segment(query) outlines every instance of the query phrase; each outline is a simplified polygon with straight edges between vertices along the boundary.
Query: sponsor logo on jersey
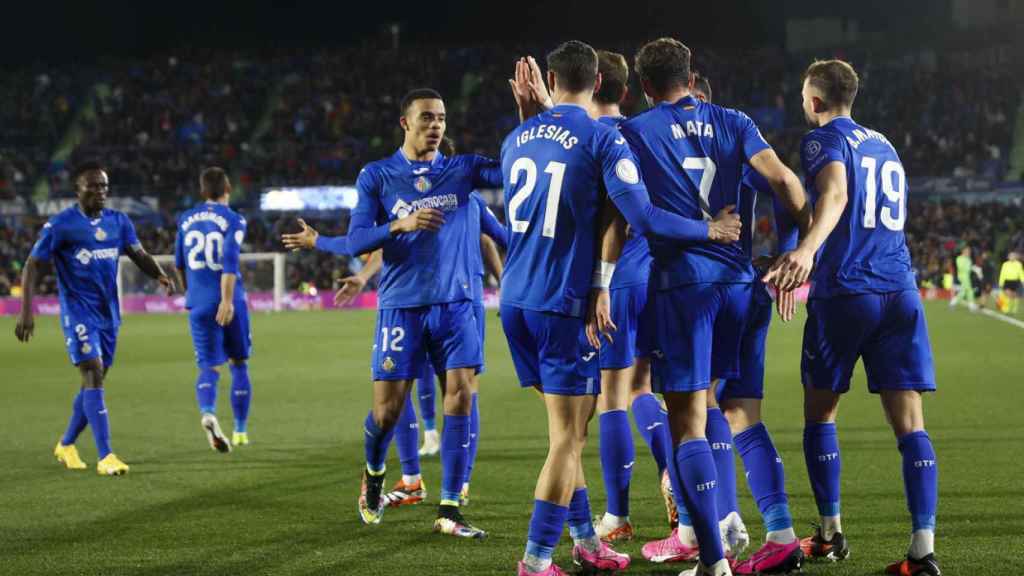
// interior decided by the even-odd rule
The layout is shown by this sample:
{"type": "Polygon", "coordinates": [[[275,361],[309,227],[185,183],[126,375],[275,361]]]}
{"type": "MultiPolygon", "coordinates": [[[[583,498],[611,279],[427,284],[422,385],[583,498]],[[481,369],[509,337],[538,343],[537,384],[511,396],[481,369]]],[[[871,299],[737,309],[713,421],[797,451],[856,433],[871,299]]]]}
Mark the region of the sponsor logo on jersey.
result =
{"type": "Polygon", "coordinates": [[[457,210],[458,206],[458,197],[454,194],[442,194],[444,195],[431,196],[415,200],[410,204],[401,199],[397,199],[390,212],[398,218],[403,218],[418,210],[425,208],[430,208],[448,212],[457,210]]]}
{"type": "Polygon", "coordinates": [[[107,238],[107,234],[103,228],[97,228],[94,236],[97,241],[103,241],[107,238]]]}
{"type": "Polygon", "coordinates": [[[394,361],[390,356],[386,356],[382,363],[382,369],[387,372],[391,372],[395,369],[396,365],[394,361]]]}
{"type": "Polygon", "coordinates": [[[95,250],[91,251],[87,249],[83,248],[75,253],[74,258],[79,261],[82,265],[88,265],[93,259],[117,259],[119,255],[119,252],[117,248],[111,248],[95,250]]]}

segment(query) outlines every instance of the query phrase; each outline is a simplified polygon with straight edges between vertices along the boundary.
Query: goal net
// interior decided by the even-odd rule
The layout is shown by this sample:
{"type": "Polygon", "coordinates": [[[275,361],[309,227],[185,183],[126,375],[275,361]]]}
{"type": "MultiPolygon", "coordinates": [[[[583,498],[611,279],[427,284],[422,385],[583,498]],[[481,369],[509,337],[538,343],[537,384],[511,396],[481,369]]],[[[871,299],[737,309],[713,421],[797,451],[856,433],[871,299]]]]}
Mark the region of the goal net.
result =
{"type": "MultiPolygon", "coordinates": [[[[286,291],[285,283],[286,253],[241,253],[240,258],[240,269],[251,309],[255,311],[281,311],[284,307],[286,291]]],[[[184,295],[181,285],[176,296],[167,297],[157,282],[149,278],[134,265],[129,258],[122,255],[118,272],[118,291],[122,312],[172,312],[184,310],[184,295]]],[[[159,263],[167,274],[176,279],[174,255],[153,255],[154,259],[159,263]]]]}

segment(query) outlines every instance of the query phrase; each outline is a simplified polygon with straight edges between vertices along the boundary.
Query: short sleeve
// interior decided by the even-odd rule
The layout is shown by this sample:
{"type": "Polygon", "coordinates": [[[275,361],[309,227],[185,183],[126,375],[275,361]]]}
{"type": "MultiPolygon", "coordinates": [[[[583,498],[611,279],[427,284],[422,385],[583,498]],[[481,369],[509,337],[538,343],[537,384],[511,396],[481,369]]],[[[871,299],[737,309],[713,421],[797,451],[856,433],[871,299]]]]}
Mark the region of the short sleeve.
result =
{"type": "Polygon", "coordinates": [[[503,184],[503,180],[500,161],[483,156],[475,155],[472,158],[473,182],[475,188],[502,188],[503,184]]]}
{"type": "Polygon", "coordinates": [[[738,119],[739,127],[738,137],[743,150],[744,156],[748,160],[758,153],[770,147],[754,122],[750,117],[743,113],[737,111],[736,114],[738,119]]]}
{"type": "Polygon", "coordinates": [[[137,236],[133,223],[127,215],[121,214],[121,251],[126,252],[129,247],[141,247],[141,244],[137,236]]]}
{"type": "Polygon", "coordinates": [[[51,219],[42,228],[39,237],[34,245],[30,254],[31,258],[41,261],[48,261],[52,259],[53,254],[59,246],[58,231],[56,226],[55,219],[51,219]]]}
{"type": "Polygon", "coordinates": [[[639,190],[646,192],[637,161],[624,135],[615,129],[610,129],[598,135],[597,146],[597,153],[601,164],[602,178],[609,196],[613,198],[639,190]]]}
{"type": "Polygon", "coordinates": [[[224,273],[238,274],[241,249],[244,239],[247,225],[244,218],[238,217],[230,228],[224,242],[222,262],[224,273]]]}
{"type": "Polygon", "coordinates": [[[823,130],[815,130],[804,136],[801,145],[801,161],[802,167],[808,181],[813,181],[821,169],[830,162],[836,161],[845,163],[845,147],[841,139],[840,135],[823,130]]]}

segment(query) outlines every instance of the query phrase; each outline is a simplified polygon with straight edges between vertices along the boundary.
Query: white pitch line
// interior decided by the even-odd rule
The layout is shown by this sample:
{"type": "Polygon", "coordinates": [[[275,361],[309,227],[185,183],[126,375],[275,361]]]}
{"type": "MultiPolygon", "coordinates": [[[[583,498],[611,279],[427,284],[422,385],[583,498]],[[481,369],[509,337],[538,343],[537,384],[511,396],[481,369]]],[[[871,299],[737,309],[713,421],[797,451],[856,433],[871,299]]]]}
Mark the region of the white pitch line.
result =
{"type": "Polygon", "coordinates": [[[987,309],[982,309],[979,311],[987,316],[1009,323],[1019,328],[1024,329],[1024,321],[1019,320],[987,309]]]}

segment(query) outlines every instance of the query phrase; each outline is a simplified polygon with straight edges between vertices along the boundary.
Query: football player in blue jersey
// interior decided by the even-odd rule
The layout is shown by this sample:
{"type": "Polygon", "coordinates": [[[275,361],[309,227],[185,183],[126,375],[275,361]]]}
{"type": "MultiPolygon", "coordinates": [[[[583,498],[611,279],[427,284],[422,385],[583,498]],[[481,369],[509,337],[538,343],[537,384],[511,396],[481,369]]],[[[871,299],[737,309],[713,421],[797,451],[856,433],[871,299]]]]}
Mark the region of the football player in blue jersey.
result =
{"type": "Polygon", "coordinates": [[[171,294],[175,284],[142,246],[128,215],[105,207],[109,188],[108,174],[99,163],[89,161],[77,167],[72,175],[77,191],[78,203],[52,217],[44,226],[26,262],[22,275],[22,306],[15,332],[19,341],[28,342],[34,333],[33,295],[40,261],[53,261],[56,268],[61,309],[61,322],[70,359],[81,375],[81,388],[73,401],[71,418],[64,436],[58,441],[54,454],[69,469],[86,469],[74,444],[80,433],[88,426],[92,429],[98,455],[97,472],[102,475],[124,475],[130,468],[116,456],[111,448],[109,420],[104,395],[104,379],[114,360],[120,321],[120,306],[117,288],[118,257],[125,254],[148,276],[157,280],[171,294]]]}
{"type": "MultiPolygon", "coordinates": [[[[668,465],[676,498],[681,497],[692,521],[694,541],[685,545],[699,545],[699,563],[688,575],[718,575],[731,573],[719,532],[717,501],[718,481],[714,457],[706,435],[708,389],[714,379],[738,378],[740,344],[750,302],[754,272],[749,258],[739,246],[675,241],[649,237],[653,261],[649,285],[654,303],[652,314],[658,319],[652,353],[652,378],[655,389],[664,393],[674,449],[668,465]]],[[[797,176],[782,163],[746,114],[703,102],[693,96],[689,49],[675,39],[663,38],[647,43],[636,55],[636,68],[652,108],[622,123],[620,130],[635,152],[655,204],[683,217],[709,219],[711,215],[738,204],[744,163],[764,176],[791,213],[799,213],[804,193],[797,176]]]]}
{"type": "MultiPolygon", "coordinates": [[[[787,572],[799,568],[804,557],[792,525],[782,461],[761,418],[761,401],[763,397],[767,334],[771,319],[772,298],[762,282],[754,282],[750,306],[742,338],[740,376],[715,383],[708,395],[709,409],[706,433],[714,455],[719,479],[719,524],[727,545],[736,556],[750,540],[740,516],[737,501],[733,447],[743,461],[747,480],[766,527],[766,543],[748,559],[734,566],[735,574],[751,574],[787,572]]],[[[780,253],[796,247],[797,230],[792,217],[778,200],[764,177],[745,164],[738,211],[744,224],[739,245],[748,257],[753,257],[753,234],[756,223],[755,212],[758,194],[771,196],[780,253]]],[[[781,318],[788,322],[794,313],[795,295],[791,292],[777,292],[776,304],[781,318]]],[[[703,102],[712,102],[712,92],[709,79],[696,73],[693,94],[703,102]]],[[[761,276],[773,260],[770,256],[761,256],[754,260],[755,271],[761,276]]]]}
{"type": "Polygon", "coordinates": [[[520,385],[541,390],[548,415],[549,451],[534,492],[534,504],[524,556],[518,567],[518,574],[565,574],[550,558],[567,521],[574,543],[572,559],[586,570],[621,570],[628,566],[630,557],[615,551],[597,537],[590,515],[589,499],[581,461],[587,424],[592,416],[600,386],[597,341],[585,327],[593,283],[606,290],[615,271],[599,261],[598,237],[602,220],[599,213],[607,195],[637,233],[663,235],[681,241],[713,241],[729,243],[738,238],[739,221],[735,216],[709,222],[681,217],[652,206],[629,146],[616,129],[589,117],[593,91],[600,88],[597,53],[588,44],[570,40],[549,53],[547,78],[556,106],[525,121],[505,138],[502,147],[502,169],[505,179],[506,222],[509,229],[509,249],[502,284],[501,318],[520,385]]]}
{"type": "Polygon", "coordinates": [[[444,156],[438,150],[447,123],[444,102],[436,91],[419,88],[402,99],[400,124],[405,132],[404,144],[392,156],[366,165],[357,178],[359,201],[353,212],[348,236],[349,250],[356,255],[383,248],[383,270],[379,293],[379,310],[372,364],[375,403],[365,422],[366,467],[359,503],[360,518],[367,524],[379,524],[384,507],[380,492],[384,479],[386,453],[414,379],[422,373],[424,360],[428,355],[434,370],[444,372],[444,429],[441,442],[442,470],[441,498],[434,531],[461,537],[484,538],[486,533],[465,521],[458,507],[471,444],[472,379],[483,363],[479,329],[473,305],[474,245],[479,243],[479,234],[470,234],[471,192],[478,187],[501,187],[501,170],[496,161],[473,155],[444,156]]]}
{"type": "Polygon", "coordinates": [[[189,311],[189,324],[199,373],[195,386],[202,428],[212,449],[222,453],[230,453],[232,443],[236,446],[249,444],[247,425],[252,392],[247,363],[252,345],[247,303],[239,265],[239,258],[246,231],[246,220],[229,207],[231,184],[226,172],[217,166],[202,171],[199,180],[201,196],[204,201],[179,215],[175,245],[175,265],[186,294],[186,307],[189,311]],[[234,418],[234,430],[230,444],[224,435],[215,414],[220,368],[229,361],[232,380],[230,397],[234,418]]]}
{"type": "MultiPolygon", "coordinates": [[[[638,343],[639,321],[647,300],[647,282],[651,259],[645,238],[630,229],[610,284],[611,318],[617,329],[613,339],[604,342],[599,350],[601,373],[601,391],[597,401],[599,417],[599,449],[606,495],[606,512],[595,521],[598,537],[608,542],[633,539],[633,527],[629,520],[629,491],[635,459],[635,450],[626,410],[631,407],[636,428],[647,444],[656,464],[670,525],[676,521],[676,508],[667,479],[666,470],[670,444],[665,410],[650,388],[650,363],[644,346],[638,343]]],[[[624,119],[619,106],[628,94],[629,67],[624,56],[614,52],[598,50],[601,85],[594,95],[590,114],[600,122],[617,127],[624,119]]]]}
{"type": "Polygon", "coordinates": [[[902,455],[905,492],[912,521],[911,541],[906,558],[885,568],[890,574],[939,576],[940,571],[933,551],[937,498],[936,454],[924,426],[922,393],[936,390],[932,353],[923,308],[903,230],[907,214],[907,178],[897,152],[885,135],[854,122],[850,112],[860,84],[855,70],[845,61],[815,61],[805,72],[802,91],[804,113],[814,128],[803,138],[801,152],[806,181],[814,202],[814,224],[795,250],[780,257],[765,278],[785,290],[804,282],[813,265],[801,364],[805,397],[804,451],[809,476],[821,519],[820,529],[803,543],[805,553],[813,557],[844,558],[850,552],[840,524],[840,456],[835,423],[840,396],[848,390],[857,358],[863,359],[870,393],[877,393],[902,455]]]}

